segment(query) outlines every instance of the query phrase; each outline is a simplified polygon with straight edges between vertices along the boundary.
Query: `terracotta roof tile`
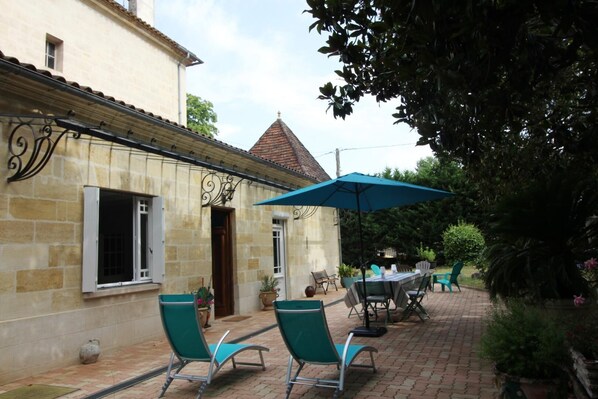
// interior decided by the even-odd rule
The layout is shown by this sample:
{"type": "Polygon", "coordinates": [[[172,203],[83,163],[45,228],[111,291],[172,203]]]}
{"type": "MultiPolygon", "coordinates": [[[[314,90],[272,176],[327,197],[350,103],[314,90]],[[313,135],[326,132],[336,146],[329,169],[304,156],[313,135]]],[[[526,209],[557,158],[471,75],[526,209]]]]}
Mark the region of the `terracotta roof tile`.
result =
{"type": "Polygon", "coordinates": [[[296,170],[314,178],[321,182],[331,179],[325,171],[285,123],[279,117],[263,134],[249,151],[252,154],[270,160],[288,168],[296,170]]]}
{"type": "MultiPolygon", "coordinates": [[[[73,81],[69,81],[61,76],[53,75],[50,71],[42,69],[38,69],[34,64],[22,63],[15,57],[5,55],[0,49],[0,63],[7,62],[29,70],[42,75],[66,85],[106,100],[148,116],[152,117],[174,127],[180,128],[202,137],[202,139],[212,142],[222,147],[227,148],[232,152],[243,154],[248,154],[254,157],[264,159],[268,162],[273,162],[268,158],[266,158],[252,154],[248,151],[238,148],[224,142],[195,131],[185,126],[172,121],[159,115],[155,115],[133,105],[111,97],[106,97],[103,93],[92,88],[73,81]]],[[[289,168],[281,164],[277,165],[301,173],[312,179],[316,179],[313,175],[309,175],[300,170],[289,168]]]]}

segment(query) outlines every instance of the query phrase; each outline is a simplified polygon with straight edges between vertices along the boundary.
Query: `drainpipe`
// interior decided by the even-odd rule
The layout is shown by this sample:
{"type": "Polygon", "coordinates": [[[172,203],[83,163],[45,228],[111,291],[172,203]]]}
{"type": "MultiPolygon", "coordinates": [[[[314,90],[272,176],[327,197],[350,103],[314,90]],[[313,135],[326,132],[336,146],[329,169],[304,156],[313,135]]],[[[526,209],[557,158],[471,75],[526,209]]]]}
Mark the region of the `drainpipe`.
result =
{"type": "MultiPolygon", "coordinates": [[[[177,64],[177,85],[178,107],[178,122],[180,125],[187,126],[187,120],[183,121],[183,103],[182,94],[181,69],[182,65],[180,61],[177,64]]],[[[185,101],[186,99],[186,94],[185,96],[185,101]]],[[[186,100],[185,102],[185,107],[186,105],[186,100]]]]}

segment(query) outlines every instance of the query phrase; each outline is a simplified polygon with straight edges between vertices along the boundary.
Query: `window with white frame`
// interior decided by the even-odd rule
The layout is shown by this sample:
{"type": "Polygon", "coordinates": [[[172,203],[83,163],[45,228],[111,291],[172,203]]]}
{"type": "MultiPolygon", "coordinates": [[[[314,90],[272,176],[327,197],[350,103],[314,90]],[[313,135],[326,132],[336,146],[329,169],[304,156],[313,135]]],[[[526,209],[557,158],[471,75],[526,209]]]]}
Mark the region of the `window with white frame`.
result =
{"type": "Polygon", "coordinates": [[[85,187],[83,262],[83,292],[94,292],[100,289],[135,284],[163,281],[164,267],[164,231],[162,198],[141,196],[130,193],[102,189],[95,187],[85,187]]]}
{"type": "Polygon", "coordinates": [[[284,224],[283,220],[279,219],[273,219],[273,272],[274,276],[280,276],[284,273],[285,259],[286,261],[285,254],[284,231],[284,224]]]}
{"type": "Polygon", "coordinates": [[[51,35],[47,34],[46,36],[45,51],[45,66],[58,71],[62,71],[62,61],[63,41],[51,35]]]}

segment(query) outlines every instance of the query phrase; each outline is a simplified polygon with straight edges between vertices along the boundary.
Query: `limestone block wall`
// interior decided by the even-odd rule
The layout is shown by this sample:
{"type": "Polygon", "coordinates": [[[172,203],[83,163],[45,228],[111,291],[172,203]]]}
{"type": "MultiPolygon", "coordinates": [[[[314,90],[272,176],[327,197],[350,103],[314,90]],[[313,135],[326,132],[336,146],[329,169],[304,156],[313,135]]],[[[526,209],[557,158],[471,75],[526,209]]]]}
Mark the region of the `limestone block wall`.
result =
{"type": "Polygon", "coordinates": [[[329,274],[337,273],[337,267],[340,263],[338,231],[334,221],[334,210],[330,208],[319,208],[314,215],[306,219],[294,220],[292,216],[292,207],[284,206],[250,206],[253,203],[280,195],[282,191],[266,189],[262,186],[251,186],[247,190],[249,203],[240,207],[238,221],[242,226],[237,227],[237,239],[245,245],[237,245],[237,249],[242,255],[239,259],[239,279],[242,275],[245,279],[239,283],[241,311],[248,310],[251,304],[259,303],[259,299],[253,297],[259,286],[259,281],[264,274],[272,274],[273,267],[272,246],[272,220],[275,215],[288,214],[289,218],[285,220],[286,232],[286,250],[287,266],[286,275],[287,295],[288,299],[304,297],[304,290],[309,285],[314,285],[310,271],[326,269],[329,274]],[[246,261],[246,269],[242,268],[246,261]]]}
{"type": "MultiPolygon", "coordinates": [[[[60,366],[77,363],[79,347],[93,337],[99,339],[103,353],[128,345],[163,337],[157,303],[157,293],[189,292],[198,288],[202,278],[208,280],[212,269],[210,207],[201,207],[201,180],[208,171],[84,137],[80,139],[63,138],[47,166],[35,178],[7,184],[6,177],[11,174],[5,162],[0,162],[0,384],[60,366]],[[165,278],[163,284],[141,284],[92,295],[82,293],[83,189],[85,185],[163,197],[165,210],[165,278]]],[[[261,309],[258,294],[260,276],[272,273],[272,216],[274,211],[292,212],[291,208],[254,206],[258,201],[278,195],[280,191],[255,183],[242,182],[237,188],[233,201],[225,205],[233,210],[233,257],[235,314],[242,314],[261,309]]],[[[306,285],[310,284],[310,270],[326,268],[333,273],[338,262],[338,238],[332,210],[324,208],[308,219],[295,221],[291,218],[287,220],[288,298],[302,297],[306,285]]],[[[0,154],[7,154],[8,125],[0,124],[0,154]]]]}
{"type": "Polygon", "coordinates": [[[0,15],[0,49],[5,55],[18,58],[21,63],[30,63],[45,70],[45,45],[48,34],[60,42],[58,67],[50,72],[56,75],[62,75],[67,79],[103,92],[107,95],[178,123],[186,124],[186,94],[178,89],[185,87],[185,68],[172,50],[156,41],[147,33],[141,33],[129,22],[117,18],[94,0],[75,1],[71,0],[38,0],[34,1],[4,1],[0,15]]]}

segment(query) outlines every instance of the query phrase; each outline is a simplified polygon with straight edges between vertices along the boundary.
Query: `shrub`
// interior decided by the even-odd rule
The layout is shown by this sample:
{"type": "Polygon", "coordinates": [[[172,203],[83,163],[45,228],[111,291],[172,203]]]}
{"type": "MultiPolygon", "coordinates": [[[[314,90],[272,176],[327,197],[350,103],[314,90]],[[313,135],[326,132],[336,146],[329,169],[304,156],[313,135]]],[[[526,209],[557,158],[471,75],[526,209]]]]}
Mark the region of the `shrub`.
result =
{"type": "Polygon", "coordinates": [[[486,329],[481,338],[480,345],[480,354],[483,358],[493,361],[499,371],[515,376],[534,379],[554,378],[560,374],[563,366],[567,365],[569,358],[563,331],[555,321],[537,307],[527,306],[522,301],[510,300],[505,307],[495,307],[486,321],[486,329]]]}
{"type": "Polygon", "coordinates": [[[421,260],[424,260],[430,262],[434,262],[436,259],[436,254],[434,250],[428,247],[424,248],[422,244],[420,242],[420,246],[417,250],[418,255],[421,260]]]}
{"type": "Polygon", "coordinates": [[[485,241],[483,235],[476,226],[461,221],[456,225],[450,225],[443,233],[443,237],[444,255],[448,263],[452,263],[456,261],[462,261],[467,264],[470,263],[477,263],[485,247],[485,241]]]}
{"type": "Polygon", "coordinates": [[[598,179],[584,171],[564,170],[530,183],[519,191],[505,194],[495,207],[489,218],[488,235],[491,239],[485,253],[489,263],[485,278],[491,297],[521,297],[542,301],[548,299],[572,299],[574,295],[587,297],[591,292],[588,282],[582,275],[578,263],[595,256],[593,248],[598,238],[598,221],[595,217],[598,207],[598,179]]]}
{"type": "Polygon", "coordinates": [[[339,277],[343,278],[346,277],[352,277],[356,275],[358,271],[351,266],[343,263],[339,265],[338,269],[338,273],[339,277]]]}

